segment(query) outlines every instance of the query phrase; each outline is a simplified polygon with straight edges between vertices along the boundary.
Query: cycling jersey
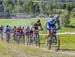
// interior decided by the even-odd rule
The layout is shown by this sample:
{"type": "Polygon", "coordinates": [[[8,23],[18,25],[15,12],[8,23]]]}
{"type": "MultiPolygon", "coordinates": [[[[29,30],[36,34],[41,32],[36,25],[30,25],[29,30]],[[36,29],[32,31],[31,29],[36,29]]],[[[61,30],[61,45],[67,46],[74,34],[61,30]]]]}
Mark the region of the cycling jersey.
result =
{"type": "Polygon", "coordinates": [[[23,30],[19,28],[18,29],[17,27],[16,32],[21,32],[23,30]]]}
{"type": "Polygon", "coordinates": [[[19,28],[16,29],[16,34],[20,34],[20,35],[24,34],[24,33],[23,29],[19,28]]]}
{"type": "Polygon", "coordinates": [[[54,24],[55,20],[55,18],[53,17],[48,20],[48,21],[50,24],[54,24]]]}
{"type": "Polygon", "coordinates": [[[33,30],[30,30],[30,34],[34,33],[33,32],[33,30]]]}
{"type": "Polygon", "coordinates": [[[6,27],[5,29],[5,33],[10,34],[11,32],[11,31],[10,27],[6,27]]]}
{"type": "Polygon", "coordinates": [[[55,22],[55,18],[53,17],[49,19],[46,24],[46,29],[49,30],[52,28],[56,28],[55,22]]]}
{"type": "Polygon", "coordinates": [[[38,30],[38,27],[41,26],[41,23],[35,23],[34,25],[34,29],[37,30],[38,30]]]}

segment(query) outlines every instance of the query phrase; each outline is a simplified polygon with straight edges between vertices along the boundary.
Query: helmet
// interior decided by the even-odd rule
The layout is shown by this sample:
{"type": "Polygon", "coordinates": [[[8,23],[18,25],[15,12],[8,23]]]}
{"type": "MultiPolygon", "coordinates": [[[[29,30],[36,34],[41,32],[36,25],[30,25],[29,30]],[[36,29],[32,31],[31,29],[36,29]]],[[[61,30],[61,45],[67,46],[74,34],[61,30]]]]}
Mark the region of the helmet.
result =
{"type": "Polygon", "coordinates": [[[60,16],[56,14],[54,17],[57,18],[61,17],[60,16]]]}
{"type": "Polygon", "coordinates": [[[51,15],[50,14],[50,18],[55,16],[51,15]]]}
{"type": "Polygon", "coordinates": [[[10,27],[8,25],[5,27],[10,27]]]}
{"type": "Polygon", "coordinates": [[[17,27],[20,28],[21,28],[21,26],[17,27]]]}
{"type": "Polygon", "coordinates": [[[40,19],[38,19],[37,22],[40,22],[40,19]]]}
{"type": "Polygon", "coordinates": [[[16,28],[16,26],[13,27],[16,28]]]}

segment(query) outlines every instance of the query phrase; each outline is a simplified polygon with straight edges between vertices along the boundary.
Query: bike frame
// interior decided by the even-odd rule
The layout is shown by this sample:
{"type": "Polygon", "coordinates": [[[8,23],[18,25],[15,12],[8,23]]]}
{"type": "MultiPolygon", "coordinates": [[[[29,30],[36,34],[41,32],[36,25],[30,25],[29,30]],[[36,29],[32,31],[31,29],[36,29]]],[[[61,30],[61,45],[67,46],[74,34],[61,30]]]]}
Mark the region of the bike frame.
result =
{"type": "Polygon", "coordinates": [[[40,39],[39,34],[39,30],[37,30],[35,31],[34,29],[34,38],[36,46],[40,47],[40,39]]]}

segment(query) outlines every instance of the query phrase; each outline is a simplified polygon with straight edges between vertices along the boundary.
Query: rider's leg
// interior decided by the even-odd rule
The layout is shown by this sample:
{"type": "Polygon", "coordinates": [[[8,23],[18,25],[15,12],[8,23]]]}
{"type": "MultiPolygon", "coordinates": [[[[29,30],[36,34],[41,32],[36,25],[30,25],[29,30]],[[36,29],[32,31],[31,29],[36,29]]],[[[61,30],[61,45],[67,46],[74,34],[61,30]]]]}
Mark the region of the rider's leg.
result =
{"type": "Polygon", "coordinates": [[[10,34],[6,34],[6,38],[8,39],[6,39],[9,44],[10,37],[10,34]]]}
{"type": "Polygon", "coordinates": [[[51,32],[51,24],[50,23],[46,23],[47,34],[46,37],[46,44],[48,47],[49,42],[50,44],[51,32]]]}
{"type": "Polygon", "coordinates": [[[55,37],[54,41],[55,40],[54,42],[57,43],[56,31],[56,25],[54,24],[52,25],[53,31],[52,29],[53,35],[53,37],[55,37]]]}
{"type": "MultiPolygon", "coordinates": [[[[54,38],[55,36],[55,42],[57,45],[57,37],[55,34],[54,38]]],[[[56,34],[56,32],[54,33],[56,34]]]]}
{"type": "Polygon", "coordinates": [[[48,37],[52,36],[51,35],[51,30],[52,29],[48,30],[48,37]]]}
{"type": "Polygon", "coordinates": [[[13,40],[16,41],[15,33],[13,33],[13,40]]]}
{"type": "Polygon", "coordinates": [[[52,25],[48,22],[46,23],[47,35],[48,33],[47,37],[50,37],[51,35],[51,27],[52,25]]]}
{"type": "Polygon", "coordinates": [[[3,41],[3,32],[1,32],[1,38],[3,41]]]}
{"type": "Polygon", "coordinates": [[[23,43],[25,43],[25,35],[23,33],[23,43]]]}
{"type": "Polygon", "coordinates": [[[51,36],[51,30],[52,29],[48,30],[47,31],[46,39],[50,38],[51,36]]]}
{"type": "Polygon", "coordinates": [[[29,35],[27,35],[27,45],[29,45],[29,35]]]}
{"type": "Polygon", "coordinates": [[[38,32],[37,37],[37,43],[39,48],[40,46],[41,43],[40,42],[40,37],[38,32]]]}

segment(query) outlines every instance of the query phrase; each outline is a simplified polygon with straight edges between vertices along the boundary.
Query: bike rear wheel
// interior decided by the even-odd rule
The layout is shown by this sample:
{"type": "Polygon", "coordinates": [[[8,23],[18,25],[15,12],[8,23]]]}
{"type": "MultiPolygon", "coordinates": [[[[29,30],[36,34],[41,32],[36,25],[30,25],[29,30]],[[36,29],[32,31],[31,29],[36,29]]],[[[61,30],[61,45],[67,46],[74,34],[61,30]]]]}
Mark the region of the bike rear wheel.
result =
{"type": "Polygon", "coordinates": [[[36,46],[40,47],[40,41],[39,34],[35,34],[35,42],[36,46]]]}

